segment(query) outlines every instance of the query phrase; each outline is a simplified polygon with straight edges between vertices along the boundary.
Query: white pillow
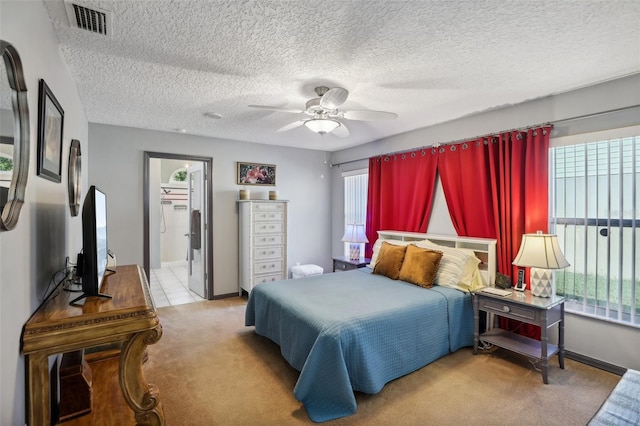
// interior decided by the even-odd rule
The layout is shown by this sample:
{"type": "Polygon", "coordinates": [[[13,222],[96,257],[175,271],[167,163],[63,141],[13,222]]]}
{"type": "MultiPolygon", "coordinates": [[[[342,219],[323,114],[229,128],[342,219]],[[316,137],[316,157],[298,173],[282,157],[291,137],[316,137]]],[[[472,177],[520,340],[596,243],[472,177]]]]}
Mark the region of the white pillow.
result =
{"type": "Polygon", "coordinates": [[[441,260],[436,276],[435,283],[439,285],[458,289],[466,292],[470,290],[474,290],[483,287],[481,276],[478,267],[481,261],[477,258],[472,250],[445,246],[436,244],[428,240],[425,240],[414,243],[419,247],[439,250],[443,252],[443,256],[441,260]]]}
{"type": "Polygon", "coordinates": [[[403,241],[391,239],[378,238],[374,244],[372,248],[372,256],[370,262],[369,267],[373,269],[377,262],[377,258],[383,241],[384,241],[390,244],[401,246],[406,246],[410,244],[416,242],[408,241],[403,241]]]}

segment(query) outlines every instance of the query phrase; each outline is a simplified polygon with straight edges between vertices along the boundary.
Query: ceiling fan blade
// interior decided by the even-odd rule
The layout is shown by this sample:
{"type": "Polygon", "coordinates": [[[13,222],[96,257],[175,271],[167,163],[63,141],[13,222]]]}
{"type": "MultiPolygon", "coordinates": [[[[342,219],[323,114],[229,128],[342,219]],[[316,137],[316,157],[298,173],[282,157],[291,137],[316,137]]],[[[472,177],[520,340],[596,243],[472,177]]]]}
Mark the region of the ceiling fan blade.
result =
{"type": "Polygon", "coordinates": [[[335,110],[345,102],[348,96],[349,92],[343,88],[338,87],[328,90],[320,99],[320,107],[331,110],[335,110]]]}
{"type": "Polygon", "coordinates": [[[304,122],[304,120],[300,120],[286,125],[276,130],[277,134],[279,132],[283,132],[294,129],[295,128],[301,126],[304,122]]]}
{"type": "Polygon", "coordinates": [[[248,105],[248,107],[258,109],[268,110],[281,112],[298,113],[304,113],[304,111],[293,109],[277,107],[273,106],[255,105],[248,105]]]}
{"type": "Polygon", "coordinates": [[[343,111],[341,116],[346,119],[353,120],[368,121],[372,121],[389,120],[397,118],[397,114],[390,112],[381,111],[361,110],[360,111],[356,110],[357,111],[343,111]]]}
{"type": "Polygon", "coordinates": [[[351,134],[350,133],[348,129],[344,123],[340,123],[341,125],[334,129],[331,133],[339,137],[343,138],[347,137],[351,134]]]}

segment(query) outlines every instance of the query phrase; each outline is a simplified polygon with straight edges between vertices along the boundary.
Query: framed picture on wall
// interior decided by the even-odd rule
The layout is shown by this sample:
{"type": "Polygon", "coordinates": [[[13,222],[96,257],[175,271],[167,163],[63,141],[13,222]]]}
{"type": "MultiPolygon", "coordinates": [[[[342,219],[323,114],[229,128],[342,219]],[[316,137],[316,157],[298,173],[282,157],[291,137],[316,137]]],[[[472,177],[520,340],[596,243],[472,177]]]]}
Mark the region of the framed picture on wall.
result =
{"type": "Polygon", "coordinates": [[[44,80],[40,78],[39,91],[38,114],[38,162],[37,173],[38,175],[55,182],[61,182],[62,153],[63,137],[64,111],[48,86],[44,80]]]}
{"type": "Polygon", "coordinates": [[[237,185],[259,185],[276,186],[276,165],[256,163],[238,162],[237,165],[237,185]]]}

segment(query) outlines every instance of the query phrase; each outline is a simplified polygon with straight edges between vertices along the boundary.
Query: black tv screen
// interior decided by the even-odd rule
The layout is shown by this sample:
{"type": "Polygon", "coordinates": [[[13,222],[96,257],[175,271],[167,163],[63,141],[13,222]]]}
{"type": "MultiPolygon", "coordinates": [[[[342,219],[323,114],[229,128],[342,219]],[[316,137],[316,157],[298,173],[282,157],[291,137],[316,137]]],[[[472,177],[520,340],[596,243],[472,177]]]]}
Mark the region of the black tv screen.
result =
{"type": "Polygon", "coordinates": [[[100,293],[100,288],[107,268],[108,258],[107,227],[107,216],[106,195],[94,186],[91,186],[87,193],[83,204],[82,213],[83,246],[82,285],[82,289],[83,295],[72,301],[72,304],[85,297],[92,296],[111,297],[100,293]]]}

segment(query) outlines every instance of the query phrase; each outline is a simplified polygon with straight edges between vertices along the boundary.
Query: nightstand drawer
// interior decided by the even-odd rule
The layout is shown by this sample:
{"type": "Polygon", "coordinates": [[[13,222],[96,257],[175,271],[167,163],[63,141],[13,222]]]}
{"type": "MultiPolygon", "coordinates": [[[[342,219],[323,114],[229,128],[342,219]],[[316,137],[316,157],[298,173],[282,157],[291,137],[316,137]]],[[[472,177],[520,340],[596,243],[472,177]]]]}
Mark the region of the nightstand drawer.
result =
{"type": "Polygon", "coordinates": [[[497,300],[486,298],[480,298],[480,309],[489,312],[494,312],[494,313],[513,318],[522,318],[522,319],[536,322],[540,320],[538,316],[539,310],[511,303],[508,303],[497,300]]]}
{"type": "Polygon", "coordinates": [[[371,261],[367,258],[357,259],[351,259],[348,257],[334,257],[333,260],[333,272],[347,271],[356,269],[364,267],[371,261]]]}
{"type": "Polygon", "coordinates": [[[338,272],[339,271],[346,271],[348,270],[357,269],[357,266],[355,265],[339,261],[334,261],[334,271],[338,272]]]}

